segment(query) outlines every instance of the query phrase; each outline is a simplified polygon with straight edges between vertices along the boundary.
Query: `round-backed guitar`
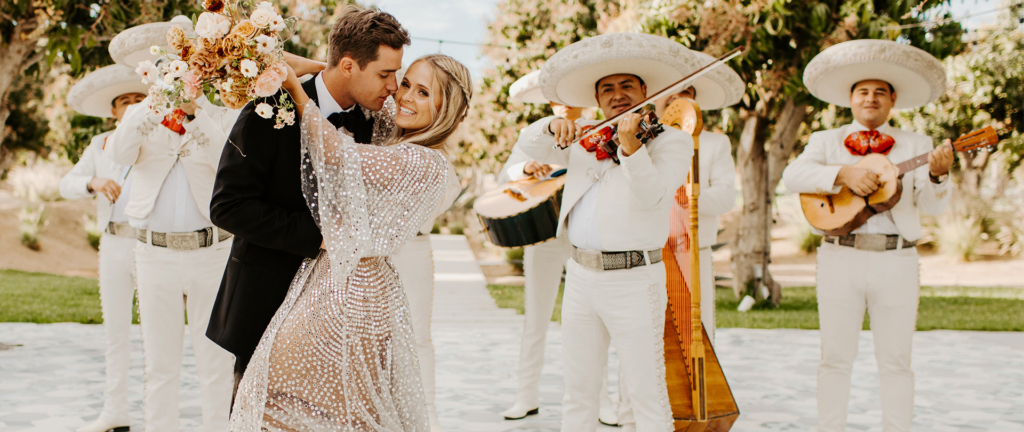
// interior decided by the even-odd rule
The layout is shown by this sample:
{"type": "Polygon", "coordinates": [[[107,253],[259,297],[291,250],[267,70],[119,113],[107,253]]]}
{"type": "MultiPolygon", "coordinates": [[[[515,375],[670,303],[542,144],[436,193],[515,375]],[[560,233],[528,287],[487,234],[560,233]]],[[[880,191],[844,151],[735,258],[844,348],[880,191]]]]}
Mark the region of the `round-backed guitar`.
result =
{"type": "Polygon", "coordinates": [[[531,177],[510,182],[484,194],[475,200],[473,208],[477,214],[489,240],[497,246],[509,248],[522,247],[541,243],[554,238],[556,234],[566,169],[552,165],[553,171],[547,178],[539,179],[531,177]]]}

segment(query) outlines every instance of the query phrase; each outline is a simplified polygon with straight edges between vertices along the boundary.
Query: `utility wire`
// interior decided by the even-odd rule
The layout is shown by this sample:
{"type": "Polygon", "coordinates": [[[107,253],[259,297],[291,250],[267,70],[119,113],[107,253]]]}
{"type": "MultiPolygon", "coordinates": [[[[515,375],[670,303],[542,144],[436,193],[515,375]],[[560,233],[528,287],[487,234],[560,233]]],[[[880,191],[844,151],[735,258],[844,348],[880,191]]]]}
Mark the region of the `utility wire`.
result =
{"type": "Polygon", "coordinates": [[[1016,3],[1008,6],[1004,6],[999,8],[978,12],[967,14],[963,16],[937,19],[923,22],[893,26],[882,27],[880,30],[900,30],[919,27],[927,27],[957,21],[962,21],[974,17],[1007,10],[1012,10],[1020,6],[1024,3],[1016,3]]]}

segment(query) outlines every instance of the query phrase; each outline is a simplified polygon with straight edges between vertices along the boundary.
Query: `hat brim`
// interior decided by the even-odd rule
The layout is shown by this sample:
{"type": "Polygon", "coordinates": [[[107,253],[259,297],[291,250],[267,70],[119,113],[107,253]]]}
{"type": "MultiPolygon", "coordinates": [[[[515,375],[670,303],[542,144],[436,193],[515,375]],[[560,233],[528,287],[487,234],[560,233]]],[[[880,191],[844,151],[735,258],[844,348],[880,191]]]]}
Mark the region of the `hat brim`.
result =
{"type": "MultiPolygon", "coordinates": [[[[744,82],[736,72],[725,63],[712,69],[704,75],[696,79],[692,85],[696,91],[696,101],[703,111],[716,110],[734,105],[741,100],[745,90],[744,82]]],[[[699,52],[694,52],[703,66],[713,63],[718,58],[699,52]]]]}
{"type": "Polygon", "coordinates": [[[523,103],[540,104],[545,104],[550,102],[544,97],[543,92],[540,86],[540,80],[541,70],[536,70],[522,77],[512,84],[509,89],[509,96],[511,100],[523,103]]]}
{"type": "Polygon", "coordinates": [[[167,39],[167,33],[173,25],[181,27],[190,38],[194,36],[191,26],[191,21],[183,17],[177,17],[170,22],[164,22],[144,24],[127,29],[118,34],[111,40],[108,50],[112,58],[119,64],[133,68],[137,67],[140,62],[147,61],[155,61],[159,56],[152,54],[149,49],[153,46],[158,46],[166,50],[169,46],[167,39]]]}
{"type": "Polygon", "coordinates": [[[849,107],[852,87],[857,83],[869,80],[879,80],[889,83],[895,91],[897,99],[893,107],[899,109],[920,107],[936,100],[945,92],[946,76],[944,66],[930,54],[918,48],[892,41],[862,39],[837,44],[821,52],[808,64],[803,77],[804,83],[810,93],[818,99],[838,106],[849,107]]]}
{"type": "Polygon", "coordinates": [[[593,63],[584,68],[580,68],[565,74],[560,83],[555,89],[555,94],[551,100],[561,104],[576,107],[598,107],[599,103],[596,97],[597,92],[596,85],[602,79],[609,76],[623,74],[634,75],[642,79],[648,90],[648,93],[668,86],[682,78],[683,74],[671,65],[656,60],[638,58],[625,60],[621,59],[607,60],[593,63]]]}
{"type": "Polygon", "coordinates": [[[89,74],[73,86],[68,93],[68,103],[75,111],[85,115],[108,118],[113,116],[111,110],[114,99],[125,94],[139,93],[144,95],[148,93],[149,85],[141,83],[141,78],[130,68],[119,65],[112,65],[100,69],[89,74]]]}

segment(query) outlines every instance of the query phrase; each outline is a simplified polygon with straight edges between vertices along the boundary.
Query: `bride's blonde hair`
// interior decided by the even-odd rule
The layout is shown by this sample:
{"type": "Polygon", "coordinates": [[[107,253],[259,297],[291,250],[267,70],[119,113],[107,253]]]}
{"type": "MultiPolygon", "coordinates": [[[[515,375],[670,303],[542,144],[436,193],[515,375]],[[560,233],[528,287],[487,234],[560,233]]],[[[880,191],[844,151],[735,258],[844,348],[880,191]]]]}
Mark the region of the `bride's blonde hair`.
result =
{"type": "Polygon", "coordinates": [[[464,119],[468,111],[472,94],[472,83],[468,69],[462,64],[453,58],[443,54],[431,54],[419,58],[410,64],[410,68],[419,62],[423,62],[431,66],[433,81],[437,83],[441,91],[441,104],[439,109],[435,109],[433,103],[430,104],[432,121],[429,125],[419,130],[406,134],[405,130],[399,130],[398,143],[412,143],[429,148],[443,151],[447,150],[447,141],[464,119]]]}

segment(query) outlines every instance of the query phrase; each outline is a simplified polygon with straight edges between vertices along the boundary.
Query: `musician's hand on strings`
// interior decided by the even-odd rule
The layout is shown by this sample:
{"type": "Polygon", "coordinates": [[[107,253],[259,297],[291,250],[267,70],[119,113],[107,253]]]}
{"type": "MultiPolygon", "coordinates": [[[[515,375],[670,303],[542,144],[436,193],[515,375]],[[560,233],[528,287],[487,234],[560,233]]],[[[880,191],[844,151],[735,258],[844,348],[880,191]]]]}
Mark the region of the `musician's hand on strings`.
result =
{"type": "Polygon", "coordinates": [[[531,175],[535,178],[543,178],[549,175],[552,171],[552,167],[546,164],[542,164],[536,161],[531,161],[524,165],[523,172],[524,174],[531,175]]]}
{"type": "Polygon", "coordinates": [[[642,115],[635,113],[631,113],[623,116],[618,124],[618,134],[619,141],[623,155],[629,156],[636,152],[640,148],[642,144],[640,140],[636,138],[636,134],[641,131],[639,125],[642,119],[642,115]]]}
{"type": "Polygon", "coordinates": [[[834,184],[848,187],[853,193],[859,196],[867,196],[876,191],[880,187],[881,183],[877,174],[865,169],[852,166],[845,166],[840,169],[834,184]]]}
{"type": "Polygon", "coordinates": [[[111,203],[116,202],[121,192],[121,188],[116,181],[110,179],[94,177],[88,185],[89,192],[102,193],[111,203]]]}
{"type": "Polygon", "coordinates": [[[574,122],[563,118],[557,118],[552,120],[548,127],[549,130],[555,138],[555,143],[561,148],[565,148],[576,140],[582,133],[582,127],[574,122]]]}
{"type": "Polygon", "coordinates": [[[943,144],[929,153],[928,160],[930,173],[935,177],[939,177],[948,173],[951,166],[954,160],[954,156],[951,141],[947,138],[943,143],[943,144]]]}

